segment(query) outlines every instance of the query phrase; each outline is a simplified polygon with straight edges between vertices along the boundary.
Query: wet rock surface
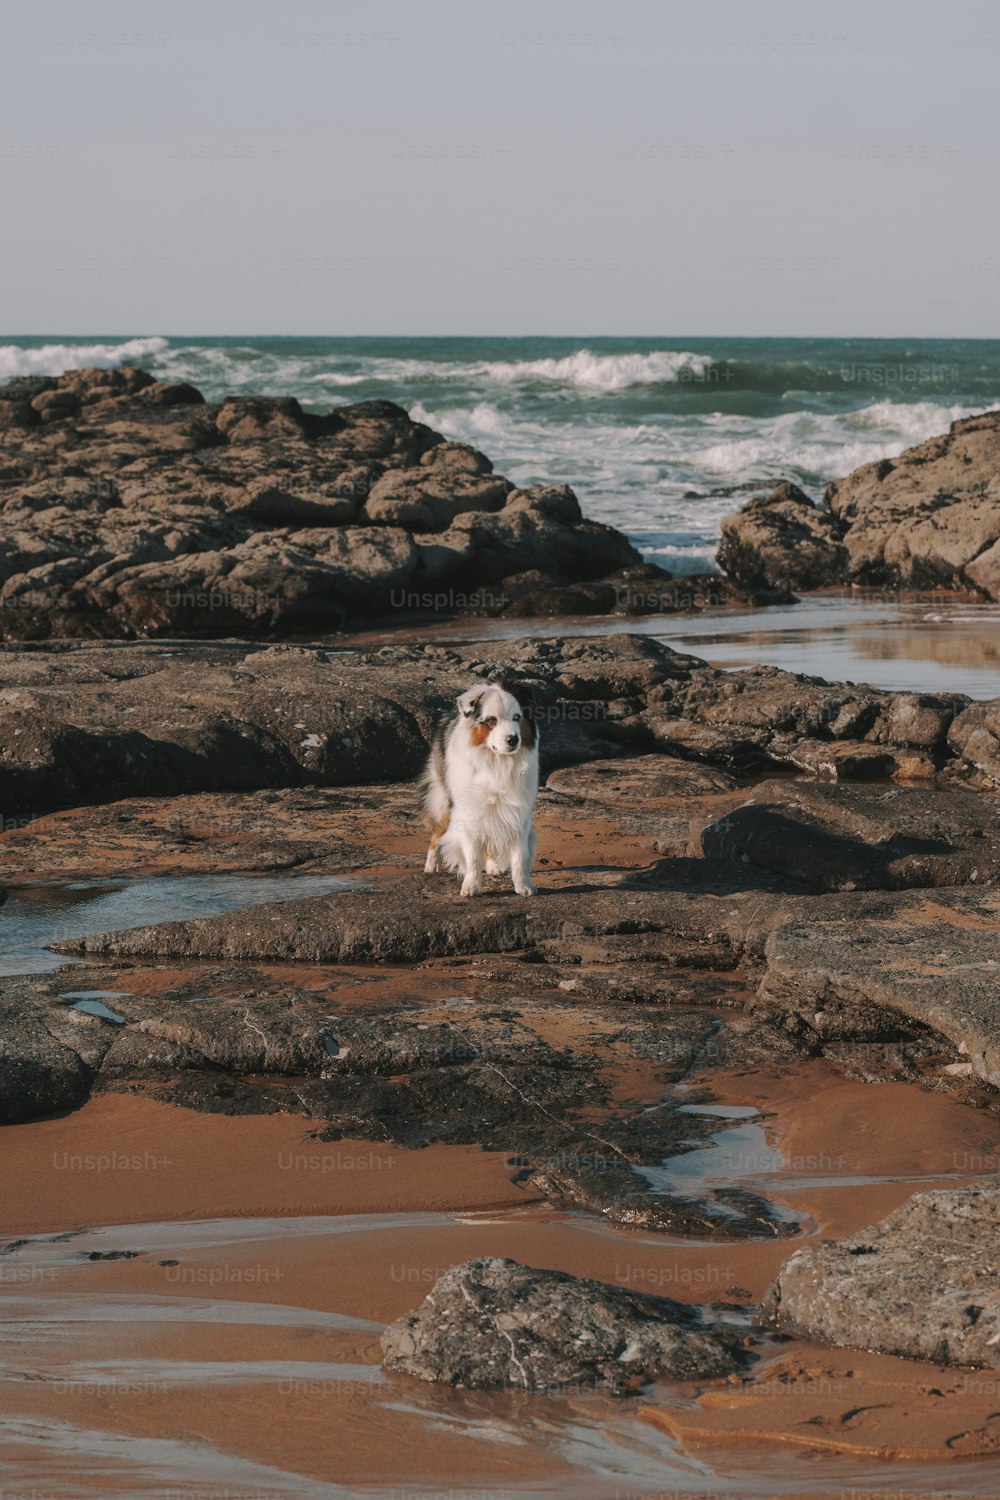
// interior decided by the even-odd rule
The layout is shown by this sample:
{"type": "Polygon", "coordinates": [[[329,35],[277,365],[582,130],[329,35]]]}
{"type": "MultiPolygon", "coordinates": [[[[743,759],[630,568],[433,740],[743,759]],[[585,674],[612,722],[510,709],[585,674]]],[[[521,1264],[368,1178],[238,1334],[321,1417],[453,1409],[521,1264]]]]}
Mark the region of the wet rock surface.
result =
{"type": "Polygon", "coordinates": [[[725,1374],[739,1366],[739,1343],[707,1328],[702,1316],[682,1304],[558,1272],[534,1269],[507,1258],[487,1257],[455,1266],[439,1279],[420,1307],[393,1323],[382,1336],[383,1366],[429,1381],[476,1389],[542,1392],[575,1387],[626,1395],[651,1378],[684,1379],[725,1374]]]}
{"type": "MultiPolygon", "coordinates": [[[[676,994],[659,993],[659,1015],[633,1011],[633,1001],[597,992],[585,1000],[562,983],[567,969],[509,964],[486,974],[481,960],[459,968],[447,963],[405,973],[272,971],[221,963],[180,974],[128,968],[65,971],[4,981],[0,1015],[9,1054],[35,1083],[8,1094],[8,1119],[29,1119],[101,1092],[135,1092],[210,1113],[255,1114],[292,1111],[313,1118],[318,1139],[363,1138],[415,1149],[435,1143],[472,1144],[510,1152],[526,1185],[619,1223],[707,1238],[782,1236],[795,1231],[762,1199],[746,1193],[737,1207],[710,1192],[694,1200],[655,1191],[639,1169],[687,1150],[718,1128],[718,1121],[678,1113],[662,1096],[699,1067],[718,1045],[719,1016],[709,1008],[693,1009],[683,973],[674,975],[676,994]],[[620,1071],[639,1070],[658,1109],[638,1112],[632,1095],[618,1092],[620,1071]],[[96,1010],[72,998],[82,993],[110,996],[96,1010]]],[[[699,999],[729,1004],[739,987],[719,982],[699,999]]]]}
{"type": "Polygon", "coordinates": [[[1000,1368],[1000,1266],[996,1257],[1000,1224],[1000,1188],[990,1186],[920,1193],[884,1220],[847,1239],[819,1242],[792,1253],[769,1294],[768,1307],[778,1326],[786,1332],[839,1345],[955,1365],[1000,1368]]]}
{"type": "Polygon", "coordinates": [[[797,898],[771,912],[763,942],[764,973],[757,996],[761,1005],[795,1019],[802,1029],[816,1039],[886,1042],[896,1036],[901,1016],[951,1043],[957,1053],[947,1066],[1000,1087],[1000,892],[996,887],[837,895],[816,900],[797,898]]]}
{"type": "Polygon", "coordinates": [[[1000,599],[1000,411],[953,421],[948,432],[891,458],[865,464],[843,479],[826,486],[823,506],[816,506],[793,485],[782,484],[769,496],[751,501],[742,511],[724,522],[719,562],[733,577],[749,584],[776,583],[800,590],[844,583],[964,590],[988,599],[1000,599]]]}

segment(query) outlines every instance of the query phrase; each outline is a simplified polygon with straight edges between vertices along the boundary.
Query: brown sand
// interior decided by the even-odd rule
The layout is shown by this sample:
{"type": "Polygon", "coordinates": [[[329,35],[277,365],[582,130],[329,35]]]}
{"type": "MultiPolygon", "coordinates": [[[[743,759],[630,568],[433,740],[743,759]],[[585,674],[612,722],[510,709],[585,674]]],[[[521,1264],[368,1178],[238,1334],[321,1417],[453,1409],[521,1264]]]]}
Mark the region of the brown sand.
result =
{"type": "MultiPolygon", "coordinates": [[[[592,1431],[610,1422],[628,1446],[649,1422],[705,1453],[746,1452],[780,1442],[791,1454],[822,1450],[925,1464],[998,1452],[998,1382],[993,1376],[798,1344],[764,1360],[750,1379],[716,1383],[684,1400],[619,1403],[571,1395],[535,1398],[444,1391],[394,1377],[388,1386],[369,1386],[362,1368],[378,1365],[377,1330],[298,1327],[283,1321],[208,1322],[211,1307],[230,1302],[310,1309],[384,1323],[419,1303],[443,1269],[475,1255],[498,1254],[688,1301],[758,1298],[798,1240],[700,1244],[620,1231],[585,1217],[558,1214],[513,1184],[504,1154],[444,1146],[416,1152],[365,1142],[310,1142],[308,1121],[282,1116],[235,1118],[200,1115],[142,1098],[104,1095],[71,1116],[7,1128],[1,1227],[9,1236],[116,1223],[136,1228],[100,1241],[101,1247],[143,1252],[126,1261],[88,1261],[88,1238],[58,1246],[55,1264],[31,1274],[33,1246],[4,1259],[0,1296],[133,1298],[134,1320],[40,1325],[19,1358],[34,1377],[8,1387],[10,1412],[141,1438],[193,1441],[247,1460],[341,1483],[502,1488],[532,1482],[568,1494],[584,1482],[579,1469],[558,1451],[560,1436],[575,1419],[592,1431]],[[255,1224],[252,1238],[190,1244],[182,1221],[148,1244],[143,1222],[265,1217],[425,1213],[439,1211],[437,1221],[363,1220],[336,1234],[255,1224]],[[226,1384],[222,1375],[201,1382],[165,1380],[175,1360],[192,1367],[274,1361],[300,1373],[226,1384]],[[143,1321],[143,1298],[202,1299],[207,1318],[168,1324],[143,1321]],[[97,1169],[111,1151],[137,1163],[97,1169]]],[[[796,1172],[835,1176],[837,1157],[848,1174],[952,1173],[1000,1150],[998,1122],[912,1085],[861,1086],[814,1062],[748,1077],[713,1078],[717,1097],[774,1111],[774,1135],[796,1172]]],[[[906,1198],[913,1183],[874,1187],[798,1189],[787,1196],[829,1233],[849,1232],[906,1198]]],[[[746,1494],[767,1496],[766,1465],[746,1494]]],[[[106,1494],[133,1482],[105,1475],[106,1494]]],[[[79,1464],[66,1463],[65,1480],[68,1495],[79,1464]]],[[[648,1080],[635,1079],[632,1093],[644,1097],[648,1080]]]]}
{"type": "Polygon", "coordinates": [[[308,1134],[322,1123],[284,1115],[249,1117],[207,1116],[147,1099],[123,1095],[97,1096],[73,1114],[4,1128],[2,1137],[4,1161],[0,1232],[12,1234],[172,1219],[430,1211],[522,1204],[534,1196],[513,1185],[504,1154],[446,1145],[410,1152],[386,1143],[311,1140],[308,1134]]]}

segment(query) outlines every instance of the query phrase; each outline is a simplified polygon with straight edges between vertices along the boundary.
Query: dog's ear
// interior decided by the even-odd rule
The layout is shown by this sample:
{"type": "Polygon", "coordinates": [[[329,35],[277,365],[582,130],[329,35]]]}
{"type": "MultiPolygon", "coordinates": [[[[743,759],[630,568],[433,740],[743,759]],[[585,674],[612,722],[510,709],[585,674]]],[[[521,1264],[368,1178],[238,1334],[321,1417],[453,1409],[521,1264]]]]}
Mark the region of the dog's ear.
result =
{"type": "Polygon", "coordinates": [[[486,690],[484,686],[476,686],[469,689],[460,696],[457,701],[457,706],[462,717],[469,718],[474,716],[486,690]]]}
{"type": "Polygon", "coordinates": [[[521,707],[523,716],[527,719],[533,719],[536,708],[535,691],[532,683],[520,681],[514,681],[509,685],[508,690],[517,700],[521,707]]]}

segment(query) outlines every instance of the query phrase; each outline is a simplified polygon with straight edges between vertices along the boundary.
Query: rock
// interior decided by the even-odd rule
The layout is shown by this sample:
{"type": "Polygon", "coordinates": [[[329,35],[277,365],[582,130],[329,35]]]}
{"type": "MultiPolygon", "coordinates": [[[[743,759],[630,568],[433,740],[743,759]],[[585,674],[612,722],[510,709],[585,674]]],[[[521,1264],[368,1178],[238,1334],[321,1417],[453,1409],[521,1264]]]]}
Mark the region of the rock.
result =
{"type": "Polygon", "coordinates": [[[798,1337],[947,1365],[1000,1368],[1000,1264],[996,1255],[1000,1233],[1000,1187],[993,1185],[919,1193],[882,1221],[846,1239],[813,1243],[791,1255],[769,1293],[768,1306],[779,1328],[798,1337]]]}
{"type": "Polygon", "coordinates": [[[475,901],[461,900],[456,884],[443,876],[433,881],[418,876],[365,890],[258,905],[247,911],[95,935],[54,945],[54,951],[105,957],[177,956],[245,961],[301,960],[331,963],[403,963],[482,952],[501,953],[528,950],[561,962],[577,962],[583,950],[595,961],[622,962],[655,958],[722,968],[733,966],[727,913],[715,897],[684,893],[591,888],[569,892],[550,891],[542,902],[486,893],[475,901]]]}
{"type": "Polygon", "coordinates": [[[725,773],[661,754],[593,761],[552,773],[545,784],[547,793],[557,797],[562,808],[569,804],[586,822],[601,816],[612,818],[617,828],[644,838],[657,853],[683,855],[687,850],[692,807],[699,798],[718,798],[719,793],[735,790],[740,783],[725,773]]]}
{"type": "Polygon", "coordinates": [[[410,601],[431,593],[433,609],[459,613],[479,607],[461,601],[483,585],[534,569],[550,612],[609,608],[609,576],[643,564],[621,533],[582,519],[577,499],[567,486],[537,486],[517,492],[477,449],[448,441],[389,401],[369,401],[316,415],[291,398],[232,397],[215,406],[184,382],[157,382],[140,369],[71,371],[56,379],[15,381],[0,389],[0,426],[5,432],[5,463],[0,482],[4,540],[0,547],[0,637],[11,640],[82,637],[281,635],[306,628],[343,631],[350,621],[420,609],[410,601]],[[593,598],[570,589],[593,583],[593,598]],[[437,595],[442,581],[450,586],[443,606],[437,595]]]}
{"type": "Polygon", "coordinates": [[[843,527],[829,511],[816,506],[796,485],[782,481],[770,495],[751,500],[738,514],[724,519],[717,561],[725,573],[743,582],[772,588],[808,590],[844,582],[848,556],[842,541],[843,527]]]}
{"type": "Polygon", "coordinates": [[[962,589],[990,599],[1000,599],[1000,410],[952,422],[949,432],[909,449],[897,457],[865,464],[843,479],[826,486],[823,508],[814,505],[793,485],[781,484],[771,496],[751,501],[741,513],[724,521],[719,563],[737,579],[767,578],[804,589],[845,582],[892,587],[962,589]]]}
{"type": "Polygon", "coordinates": [[[948,1040],[977,1077],[1000,1088],[1000,891],[995,885],[981,890],[974,888],[825,895],[820,907],[809,897],[778,898],[777,904],[762,908],[755,935],[748,930],[748,943],[760,950],[765,968],[756,1003],[767,1013],[791,1016],[821,1044],[831,1041],[879,1041],[897,1038],[902,1019],[948,1040]]]}
{"type": "Polygon", "coordinates": [[[975,794],[894,787],[857,787],[766,781],[753,788],[741,803],[718,817],[713,813],[691,820],[691,854],[738,861],[797,879],[819,891],[995,884],[1000,880],[1000,803],[975,794]]]}
{"type": "Polygon", "coordinates": [[[948,433],[905,451],[898,458],[865,465],[846,478],[828,486],[826,498],[834,515],[844,524],[851,577],[863,582],[896,583],[912,587],[962,587],[986,594],[989,575],[987,557],[1000,536],[1000,411],[953,422],[948,433]]]}
{"type": "Polygon", "coordinates": [[[901,694],[848,684],[830,684],[821,679],[762,665],[733,673],[705,667],[693,672],[661,706],[648,708],[645,715],[657,747],[749,771],[784,765],[813,770],[819,775],[839,778],[852,770],[893,772],[901,776],[928,775],[945,763],[949,753],[948,732],[954,717],[968,705],[969,699],[959,695],[901,694]],[[833,748],[838,742],[848,742],[846,751],[833,748]]]}
{"type": "Polygon", "coordinates": [[[92,1072],[79,1053],[52,1035],[37,1013],[21,1005],[5,992],[0,999],[0,1124],[7,1124],[78,1107],[86,1098],[90,1089],[92,1072]]]}
{"type": "Polygon", "coordinates": [[[737,1341],[708,1329],[700,1315],[682,1304],[558,1272],[534,1269],[507,1258],[491,1257],[470,1261],[446,1271],[419,1307],[390,1326],[382,1336],[383,1366],[427,1380],[465,1388],[540,1392],[576,1386],[626,1395],[651,1378],[688,1379],[726,1374],[738,1366],[737,1341]]]}
{"type": "Polygon", "coordinates": [[[956,717],[948,730],[948,745],[956,757],[949,768],[951,775],[983,788],[1000,788],[1000,698],[988,701],[970,703],[956,717]]]}
{"type": "MultiPolygon", "coordinates": [[[[828,741],[804,739],[788,751],[786,758],[788,763],[823,780],[844,781],[869,780],[890,777],[900,768],[901,760],[893,749],[847,740],[828,741]]],[[[920,760],[920,767],[932,776],[935,769],[933,762],[920,760]]],[[[915,768],[914,760],[911,755],[904,760],[908,774],[913,775],[915,768]]]]}
{"type": "MultiPolygon", "coordinates": [[[[311,785],[346,785],[412,778],[420,772],[436,724],[471,681],[500,675],[532,684],[545,773],[563,764],[648,748],[650,731],[634,711],[686,679],[696,661],[647,640],[613,636],[593,640],[497,644],[486,654],[406,645],[367,653],[229,643],[188,651],[148,644],[8,653],[0,699],[0,754],[3,758],[5,826],[62,807],[126,797],[311,785]],[[625,707],[611,712],[609,699],[625,707]]],[[[129,610],[135,622],[171,590],[169,608],[192,616],[199,607],[230,621],[267,608],[278,581],[246,550],[239,571],[217,578],[218,553],[151,565],[140,587],[125,569],[113,609],[129,610]]],[[[323,609],[322,586],[313,570],[316,548],[330,567],[345,565],[332,531],[297,543],[296,597],[285,602],[304,618],[323,609]]],[[[370,576],[387,590],[411,565],[406,535],[381,527],[374,532],[370,576]]],[[[367,556],[368,540],[354,555],[359,566],[367,556]]],[[[357,576],[345,588],[362,589],[357,576]]]]}

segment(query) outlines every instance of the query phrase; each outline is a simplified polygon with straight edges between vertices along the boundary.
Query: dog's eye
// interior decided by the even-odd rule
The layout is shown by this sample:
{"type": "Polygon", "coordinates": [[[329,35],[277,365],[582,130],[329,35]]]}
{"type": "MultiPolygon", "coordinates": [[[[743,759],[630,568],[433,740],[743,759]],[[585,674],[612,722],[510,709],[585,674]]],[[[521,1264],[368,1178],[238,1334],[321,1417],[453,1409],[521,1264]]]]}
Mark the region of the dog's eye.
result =
{"type": "Polygon", "coordinates": [[[489,717],[482,721],[485,726],[491,729],[496,726],[497,720],[495,717],[489,717]]]}
{"type": "Polygon", "coordinates": [[[521,714],[515,714],[513,717],[513,722],[520,722],[521,718],[521,714]]]}

